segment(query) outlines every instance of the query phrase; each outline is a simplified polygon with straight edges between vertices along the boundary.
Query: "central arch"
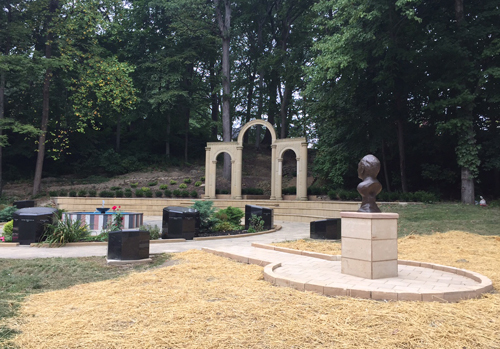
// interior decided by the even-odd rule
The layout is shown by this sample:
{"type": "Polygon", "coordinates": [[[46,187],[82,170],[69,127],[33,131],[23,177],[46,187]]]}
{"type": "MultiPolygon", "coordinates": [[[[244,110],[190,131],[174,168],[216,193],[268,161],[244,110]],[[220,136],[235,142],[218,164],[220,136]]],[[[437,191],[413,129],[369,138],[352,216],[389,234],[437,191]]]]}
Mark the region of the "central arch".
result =
{"type": "Polygon", "coordinates": [[[243,138],[246,131],[251,127],[255,125],[261,125],[266,127],[269,131],[271,135],[272,141],[271,147],[272,151],[271,158],[271,200],[282,200],[282,155],[285,150],[292,150],[296,153],[297,167],[297,200],[307,200],[307,142],[305,138],[282,139],[276,139],[276,133],[271,123],[261,119],[255,119],[244,125],[241,129],[236,142],[213,142],[207,143],[206,151],[205,172],[205,199],[215,199],[216,179],[216,158],[219,153],[226,152],[230,154],[232,160],[231,183],[231,199],[242,199],[241,191],[242,177],[243,138]]]}

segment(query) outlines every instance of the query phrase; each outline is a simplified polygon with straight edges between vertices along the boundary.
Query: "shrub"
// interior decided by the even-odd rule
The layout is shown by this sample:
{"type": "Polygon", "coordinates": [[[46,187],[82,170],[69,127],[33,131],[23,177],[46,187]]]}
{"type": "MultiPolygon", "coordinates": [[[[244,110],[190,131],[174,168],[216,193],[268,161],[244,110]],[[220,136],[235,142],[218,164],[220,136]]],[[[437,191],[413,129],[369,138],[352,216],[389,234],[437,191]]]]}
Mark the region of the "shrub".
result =
{"type": "Polygon", "coordinates": [[[173,191],[172,194],[174,197],[180,197],[181,195],[181,191],[178,189],[177,189],[173,191]]]}
{"type": "Polygon", "coordinates": [[[249,220],[249,227],[248,232],[252,233],[256,232],[263,231],[264,223],[263,217],[252,214],[250,219],[249,220]]]}
{"type": "Polygon", "coordinates": [[[178,181],[172,180],[170,181],[170,185],[174,185],[178,183],[176,182],[178,181]]]}
{"type": "Polygon", "coordinates": [[[0,211],[0,222],[7,222],[11,220],[12,220],[12,214],[18,210],[15,206],[8,206],[6,207],[0,211]]]}
{"type": "Polygon", "coordinates": [[[181,183],[179,186],[180,189],[186,189],[187,187],[188,186],[184,183],[181,183]]]}
{"type": "Polygon", "coordinates": [[[148,231],[150,235],[150,240],[156,240],[160,238],[160,229],[156,224],[154,227],[150,225],[143,225],[138,228],[142,231],[148,231]]]}
{"type": "Polygon", "coordinates": [[[205,181],[205,177],[203,176],[199,179],[204,182],[205,181]]]}
{"type": "Polygon", "coordinates": [[[128,198],[132,197],[132,193],[129,189],[129,191],[125,190],[124,195],[124,196],[128,198]]]}
{"type": "Polygon", "coordinates": [[[58,194],[60,194],[58,195],[64,197],[68,195],[68,193],[66,189],[60,189],[58,194]]]}
{"type": "Polygon", "coordinates": [[[114,197],[114,193],[111,191],[107,190],[103,190],[99,192],[99,196],[102,197],[114,197]]]}
{"type": "Polygon", "coordinates": [[[296,188],[295,186],[291,186],[291,187],[284,188],[282,191],[282,194],[285,195],[296,195],[296,188]]]}
{"type": "Polygon", "coordinates": [[[190,192],[190,197],[195,198],[199,197],[198,196],[198,194],[196,190],[194,190],[190,192]]]}
{"type": "Polygon", "coordinates": [[[200,181],[196,181],[194,185],[197,187],[201,186],[202,182],[200,181]]]}
{"type": "Polygon", "coordinates": [[[150,191],[152,190],[148,187],[142,187],[141,190],[145,193],[149,191],[150,191]]]}
{"type": "Polygon", "coordinates": [[[95,197],[97,195],[97,191],[94,189],[90,189],[88,193],[89,193],[89,197],[95,197]]]}
{"type": "Polygon", "coordinates": [[[168,189],[167,189],[163,191],[165,192],[164,193],[165,197],[172,197],[172,191],[168,189]]]}
{"type": "Polygon", "coordinates": [[[162,197],[163,196],[163,192],[161,191],[156,191],[155,194],[156,197],[162,197]]]}
{"type": "Polygon", "coordinates": [[[307,189],[308,196],[309,195],[322,195],[327,193],[327,192],[326,188],[322,187],[314,186],[312,186],[307,189]]]}
{"type": "Polygon", "coordinates": [[[191,183],[191,179],[189,178],[187,178],[182,181],[187,184],[191,183]]]}
{"type": "Polygon", "coordinates": [[[142,189],[136,189],[135,194],[136,197],[143,197],[144,195],[144,193],[142,189]]]}
{"type": "Polygon", "coordinates": [[[216,212],[215,217],[220,220],[223,221],[227,221],[231,223],[233,225],[238,226],[241,224],[241,220],[244,216],[245,215],[244,211],[236,207],[232,207],[230,206],[225,209],[222,209],[216,212]]]}
{"type": "Polygon", "coordinates": [[[153,193],[150,189],[149,191],[144,191],[145,196],[149,198],[153,197],[153,193]]]}
{"type": "Polygon", "coordinates": [[[130,187],[133,188],[137,188],[138,184],[138,182],[136,183],[130,183],[130,187]]]}
{"type": "Polygon", "coordinates": [[[215,224],[214,225],[211,230],[215,232],[224,232],[231,231],[239,229],[239,225],[235,227],[231,222],[227,221],[223,221],[215,224]]]}
{"type": "Polygon", "coordinates": [[[263,195],[263,189],[259,188],[243,188],[242,190],[242,194],[245,195],[263,195]]]}
{"type": "Polygon", "coordinates": [[[79,190],[78,193],[78,197],[85,197],[87,195],[87,191],[82,189],[83,190],[79,190]]]}
{"type": "Polygon", "coordinates": [[[58,196],[58,192],[56,191],[49,191],[49,196],[54,197],[58,196]]]}
{"type": "Polygon", "coordinates": [[[124,192],[121,190],[116,190],[115,192],[115,196],[118,198],[120,198],[124,196],[124,192]]]}
{"type": "Polygon", "coordinates": [[[69,192],[69,196],[71,197],[75,197],[77,196],[77,192],[74,190],[70,190],[69,192]]]}
{"type": "Polygon", "coordinates": [[[184,198],[189,197],[189,191],[185,190],[182,190],[180,194],[180,196],[184,198]]]}
{"type": "Polygon", "coordinates": [[[12,240],[13,224],[13,220],[10,220],[4,225],[3,230],[3,235],[5,239],[6,242],[11,242],[12,240]]]}
{"type": "Polygon", "coordinates": [[[216,189],[216,194],[229,194],[229,191],[225,189],[216,189]]]}
{"type": "Polygon", "coordinates": [[[439,201],[439,199],[437,195],[433,193],[429,192],[422,191],[418,191],[414,193],[416,201],[417,201],[425,203],[434,203],[438,201],[439,201]]]}
{"type": "Polygon", "coordinates": [[[168,185],[166,184],[161,184],[159,188],[160,190],[164,190],[168,188],[168,185]]]}
{"type": "Polygon", "coordinates": [[[113,191],[119,190],[123,189],[119,186],[113,186],[109,189],[113,191]]]}
{"type": "Polygon", "coordinates": [[[148,186],[153,187],[151,186],[156,186],[157,184],[156,180],[155,182],[150,182],[149,181],[148,186]]]}
{"type": "Polygon", "coordinates": [[[200,214],[200,231],[209,231],[213,225],[217,222],[217,220],[214,215],[215,211],[215,207],[213,207],[213,201],[197,201],[190,207],[197,210],[200,214]]]}
{"type": "Polygon", "coordinates": [[[74,222],[67,216],[64,220],[57,220],[52,224],[48,224],[46,228],[45,234],[46,240],[50,245],[57,244],[62,244],[63,245],[69,242],[77,242],[85,238],[90,235],[90,232],[87,225],[78,220],[74,222]]]}

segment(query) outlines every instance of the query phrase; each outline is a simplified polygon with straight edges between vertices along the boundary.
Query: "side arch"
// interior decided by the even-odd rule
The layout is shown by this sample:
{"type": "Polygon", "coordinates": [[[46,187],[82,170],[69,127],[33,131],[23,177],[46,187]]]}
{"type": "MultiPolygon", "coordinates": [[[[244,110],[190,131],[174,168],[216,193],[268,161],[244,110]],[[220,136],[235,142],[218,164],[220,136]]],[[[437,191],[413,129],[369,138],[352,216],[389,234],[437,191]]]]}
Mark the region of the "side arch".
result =
{"type": "Polygon", "coordinates": [[[249,128],[255,125],[262,125],[266,127],[269,131],[271,134],[272,139],[272,143],[275,143],[276,139],[276,135],[273,125],[268,122],[264,120],[260,119],[256,119],[249,122],[243,126],[239,133],[237,141],[241,146],[243,143],[243,137],[245,133],[248,129],[249,128]]]}

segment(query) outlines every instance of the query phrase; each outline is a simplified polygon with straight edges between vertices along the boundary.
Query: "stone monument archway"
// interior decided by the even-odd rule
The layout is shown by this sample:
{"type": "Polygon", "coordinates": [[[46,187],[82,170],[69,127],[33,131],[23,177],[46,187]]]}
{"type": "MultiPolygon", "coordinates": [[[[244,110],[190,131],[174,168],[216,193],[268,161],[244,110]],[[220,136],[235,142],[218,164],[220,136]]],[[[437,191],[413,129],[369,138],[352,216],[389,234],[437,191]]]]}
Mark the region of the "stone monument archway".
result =
{"type": "Polygon", "coordinates": [[[266,127],[271,134],[272,142],[271,147],[272,151],[271,160],[271,200],[282,200],[282,168],[283,154],[288,150],[292,150],[296,154],[297,168],[297,200],[307,200],[307,142],[305,138],[298,138],[276,139],[276,134],[274,128],[268,121],[257,119],[249,122],[242,127],[239,134],[236,142],[211,142],[207,143],[206,151],[205,172],[205,199],[216,199],[216,170],[217,156],[221,153],[225,152],[230,155],[232,164],[231,177],[231,199],[242,199],[241,191],[242,175],[243,135],[251,127],[258,124],[266,127]]]}

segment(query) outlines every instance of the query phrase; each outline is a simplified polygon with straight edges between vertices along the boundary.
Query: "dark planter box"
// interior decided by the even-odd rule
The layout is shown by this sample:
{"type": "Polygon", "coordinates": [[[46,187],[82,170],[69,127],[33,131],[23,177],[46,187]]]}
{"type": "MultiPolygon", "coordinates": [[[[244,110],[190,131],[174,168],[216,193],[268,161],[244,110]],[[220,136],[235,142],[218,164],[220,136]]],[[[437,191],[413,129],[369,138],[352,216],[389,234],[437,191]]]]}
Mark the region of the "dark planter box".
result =
{"type": "Polygon", "coordinates": [[[149,258],[150,235],[148,231],[131,230],[109,232],[107,258],[111,260],[136,260],[149,258]]]}
{"type": "Polygon", "coordinates": [[[267,230],[273,229],[274,225],[274,218],[273,209],[268,208],[259,206],[251,205],[245,205],[245,229],[249,229],[250,219],[252,215],[261,216],[264,221],[264,229],[267,230]]]}
{"type": "Polygon", "coordinates": [[[340,218],[336,219],[329,219],[314,221],[310,222],[310,239],[321,239],[336,240],[341,239],[341,219],[340,218]]]}
{"type": "Polygon", "coordinates": [[[33,207],[35,207],[35,201],[33,200],[25,200],[21,201],[15,201],[12,205],[19,209],[33,207]]]}
{"type": "Polygon", "coordinates": [[[12,242],[18,242],[22,245],[28,245],[32,243],[43,241],[46,224],[52,224],[54,215],[57,210],[55,208],[35,207],[28,208],[23,208],[13,213],[13,227],[12,242]]]}
{"type": "Polygon", "coordinates": [[[199,233],[200,225],[200,213],[196,209],[174,206],[170,206],[163,209],[162,232],[161,238],[168,239],[183,238],[187,240],[192,240],[195,235],[199,233]]]}

